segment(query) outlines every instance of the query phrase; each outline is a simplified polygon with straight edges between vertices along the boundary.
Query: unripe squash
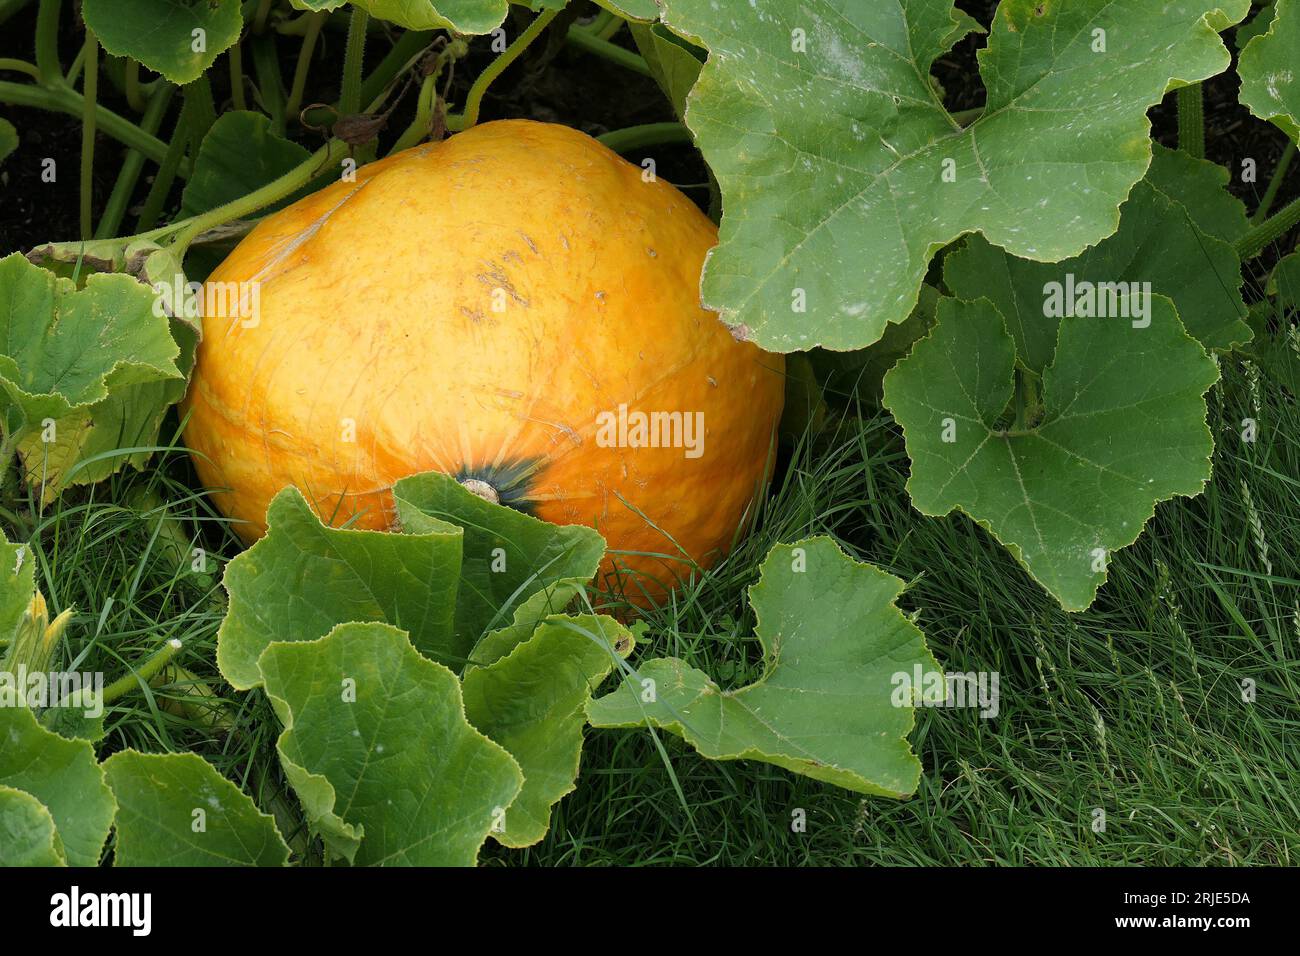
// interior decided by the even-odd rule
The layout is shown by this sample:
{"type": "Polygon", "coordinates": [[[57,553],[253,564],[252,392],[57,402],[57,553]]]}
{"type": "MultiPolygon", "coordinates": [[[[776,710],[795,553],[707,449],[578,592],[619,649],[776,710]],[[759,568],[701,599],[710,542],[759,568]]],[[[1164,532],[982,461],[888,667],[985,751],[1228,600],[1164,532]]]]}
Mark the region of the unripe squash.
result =
{"type": "Polygon", "coordinates": [[[446,141],[413,148],[356,170],[355,181],[334,184],[262,220],[209,278],[209,283],[257,283],[256,315],[207,315],[187,402],[186,438],[202,481],[245,540],[264,533],[267,504],[283,486],[297,485],[327,523],[382,530],[394,522],[390,487],[401,477],[431,469],[456,476],[475,492],[551,522],[593,525],[614,550],[602,571],[630,570],[638,580],[621,582],[629,598],[660,597],[689,569],[683,553],[705,567],[729,548],[770,468],[774,433],[783,400],[784,360],[738,338],[700,302],[698,278],[717,229],[684,195],[572,128],[528,121],[500,121],[477,126],[446,141]]]}

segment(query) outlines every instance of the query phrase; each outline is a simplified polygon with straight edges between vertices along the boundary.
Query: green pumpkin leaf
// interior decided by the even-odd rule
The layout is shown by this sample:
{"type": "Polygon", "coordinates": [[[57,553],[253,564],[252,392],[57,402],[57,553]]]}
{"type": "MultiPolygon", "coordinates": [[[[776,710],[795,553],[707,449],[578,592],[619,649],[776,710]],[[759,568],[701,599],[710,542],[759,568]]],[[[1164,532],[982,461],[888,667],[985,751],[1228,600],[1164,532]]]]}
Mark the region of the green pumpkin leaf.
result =
{"type": "Polygon", "coordinates": [[[259,658],[267,692],[286,727],[277,743],[284,768],[310,819],[332,851],[358,865],[473,865],[492,827],[504,818],[524,783],[520,768],[508,752],[473,728],[466,720],[459,681],[450,670],[421,656],[402,632],[385,624],[343,624],[312,643],[273,643],[259,658]]]}
{"type": "Polygon", "coordinates": [[[235,43],[243,26],[240,4],[231,0],[184,2],[173,0],[83,0],[82,15],[106,51],[114,55],[131,58],[179,85],[194,81],[227,49],[235,43]]]}
{"type": "Polygon", "coordinates": [[[1229,243],[1235,243],[1251,228],[1245,205],[1228,190],[1230,175],[1227,169],[1217,164],[1196,158],[1181,150],[1172,150],[1153,143],[1153,161],[1142,184],[1172,202],[1181,204],[1195,225],[1204,233],[1229,243]]]}
{"type": "MultiPolygon", "coordinates": [[[[456,33],[474,35],[490,33],[504,22],[509,3],[505,0],[349,0],[352,4],[365,10],[373,16],[410,30],[426,30],[447,29],[456,33]]],[[[334,10],[344,5],[344,0],[291,0],[294,7],[305,10],[334,10]]]]}
{"type": "Polygon", "coordinates": [[[223,581],[230,596],[228,613],[218,632],[217,663],[224,677],[237,689],[246,690],[261,684],[258,656],[274,641],[313,641],[344,622],[386,622],[408,630],[417,648],[428,656],[460,665],[472,644],[456,641],[453,623],[461,561],[461,533],[454,527],[413,535],[331,528],[322,524],[297,489],[289,488],[279,493],[268,506],[268,534],[228,564],[223,581]]]}
{"type": "MultiPolygon", "coordinates": [[[[35,562],[27,546],[23,544],[10,543],[0,528],[0,638],[8,640],[13,637],[35,592],[35,562]]],[[[0,653],[0,666],[4,663],[5,655],[0,653]]]]}
{"type": "Polygon", "coordinates": [[[1274,123],[1293,140],[1300,140],[1300,65],[1297,55],[1300,50],[1300,2],[1296,0],[1277,0],[1274,17],[1267,32],[1253,37],[1241,52],[1238,67],[1241,79],[1240,100],[1254,115],[1274,123]]]}
{"type": "Polygon", "coordinates": [[[0,867],[57,867],[66,865],[62,849],[53,818],[47,808],[31,794],[0,784],[0,867]]]}
{"type": "MultiPolygon", "coordinates": [[[[479,498],[453,478],[434,471],[398,480],[392,491],[401,528],[409,532],[445,527],[463,528],[463,552],[455,612],[455,645],[468,652],[488,630],[508,624],[515,609],[533,595],[563,581],[576,578],[586,582],[594,576],[605,551],[605,540],[594,530],[581,525],[555,526],[523,513],[479,498]]],[[[546,614],[563,610],[564,604],[548,607],[546,614]]]]}
{"type": "Polygon", "coordinates": [[[1234,39],[1236,47],[1239,52],[1255,37],[1266,34],[1275,16],[1275,5],[1271,0],[1258,10],[1253,17],[1241,24],[1235,32],[1234,39]]]}
{"type": "Polygon", "coordinates": [[[631,34],[653,77],[668,98],[679,119],[685,116],[686,98],[696,81],[704,62],[706,52],[683,40],[658,23],[641,23],[633,21],[629,25],[631,34]]]}
{"type": "MultiPolygon", "coordinates": [[[[126,275],[89,275],[84,289],[28,262],[20,253],[0,259],[0,326],[5,344],[0,356],[0,425],[8,442],[21,453],[30,479],[44,483],[48,497],[66,482],[74,466],[88,466],[81,480],[93,480],[117,469],[129,458],[117,455],[99,464],[90,460],[94,455],[135,442],[153,443],[162,412],[183,391],[184,379],[175,362],[180,354],[165,316],[154,313],[155,296],[149,288],[126,275]]],[[[139,465],[147,452],[130,457],[139,465]]]]}
{"type": "MultiPolygon", "coordinates": [[[[28,707],[11,705],[0,708],[0,785],[27,793],[44,805],[57,828],[64,855],[70,866],[94,866],[98,863],[114,817],[115,801],[89,742],[67,740],[43,728],[28,707]]],[[[24,816],[30,822],[30,812],[24,816]]]]}
{"type": "Polygon", "coordinates": [[[618,15],[630,20],[651,21],[656,19],[660,14],[660,4],[654,0],[594,0],[598,5],[618,15]]]}
{"type": "MultiPolygon", "coordinates": [[[[1135,186],[1123,208],[1118,232],[1077,257],[1054,265],[1014,258],[977,235],[967,238],[965,247],[946,257],[943,278],[956,297],[969,300],[986,297],[998,308],[1012,333],[1020,362],[1036,373],[1050,364],[1056,347],[1059,320],[1043,315],[1047,286],[1073,276],[1075,283],[1150,283],[1152,292],[1173,298],[1184,327],[1208,349],[1226,349],[1250,339],[1251,332],[1244,320],[1247,310],[1240,291],[1243,282],[1239,257],[1231,243],[1207,234],[1196,225],[1187,207],[1144,180],[1135,186]]],[[[1199,189],[1215,189],[1215,178],[1188,178],[1177,184],[1171,170],[1162,169],[1161,182],[1177,196],[1190,195],[1199,189]]],[[[1157,147],[1153,169],[1170,164],[1190,173],[1176,153],[1157,147]]],[[[1203,168],[1214,165],[1192,160],[1203,168]]]]}
{"type": "Polygon", "coordinates": [[[627,657],[635,643],[633,634],[609,617],[588,615],[579,617],[551,617],[541,623],[529,639],[515,647],[508,656],[465,674],[463,685],[466,714],[473,725],[512,754],[524,774],[524,787],[503,818],[504,829],[491,834],[499,843],[511,847],[525,847],[540,841],[549,828],[551,808],[574,789],[579,767],[586,718],[585,707],[594,689],[608,676],[617,659],[627,657]]]}
{"type": "MultiPolygon", "coordinates": [[[[263,187],[306,161],[311,155],[307,149],[275,134],[266,115],[245,111],[231,111],[221,115],[204,136],[192,173],[183,190],[180,218],[190,217],[216,208],[263,187]]],[[[263,211],[268,212],[292,203],[298,193],[263,211]]]]}
{"type": "Polygon", "coordinates": [[[258,811],[252,800],[196,753],[146,754],[131,750],[118,752],[104,762],[103,767],[118,804],[114,865],[119,867],[156,866],[285,866],[289,852],[271,817],[258,811]]]}
{"type": "Polygon", "coordinates": [[[938,669],[919,629],[894,606],[904,582],[876,568],[852,560],[829,538],[815,537],[790,545],[777,545],[763,563],[759,582],[748,592],[757,620],[755,631],[763,648],[765,672],[758,682],[726,691],[703,672],[674,657],[642,663],[617,691],[591,702],[587,712],[594,727],[656,726],[683,737],[705,757],[718,760],[755,759],[861,793],[898,797],[914,792],[921,768],[905,740],[913,725],[912,692],[899,699],[900,676],[928,681],[938,669]]]}
{"type": "Polygon", "coordinates": [[[1194,82],[1224,71],[1231,59],[1217,32],[1247,16],[1251,0],[1074,0],[1003,0],[979,62],[988,97],[985,113],[965,129],[944,110],[931,81],[930,66],[975,25],[948,0],[883,0],[849,5],[822,0],[755,8],[739,0],[665,0],[664,22],[678,34],[707,46],[711,54],[688,100],[687,122],[721,186],[724,207],[719,244],[707,261],[702,284],[703,302],[767,349],[785,352],[823,345],[840,351],[869,345],[912,311],[933,252],[966,233],[977,232],[1015,257],[1054,262],[1077,255],[1116,230],[1119,207],[1152,160],[1147,111],[1177,82],[1194,82]]]}
{"type": "Polygon", "coordinates": [[[1061,319],[1053,362],[1043,373],[1040,421],[1011,426],[1005,416],[1015,388],[1016,341],[993,303],[942,300],[935,329],[885,378],[885,403],[902,427],[913,468],[907,487],[916,509],[937,517],[960,509],[993,534],[1066,610],[1081,610],[1092,604],[1114,551],[1135,542],[1160,500],[1199,493],[1208,479],[1213,441],[1206,423],[1205,391],[1217,380],[1217,366],[1183,328],[1170,299],[1151,296],[1149,326],[1137,329],[1123,317],[1061,319]]]}
{"type": "Polygon", "coordinates": [[[548,617],[562,613],[583,593],[590,577],[575,577],[557,581],[534,593],[517,606],[512,623],[486,633],[474,647],[462,675],[467,676],[475,667],[487,666],[503,658],[532,635],[539,622],[548,617]]]}

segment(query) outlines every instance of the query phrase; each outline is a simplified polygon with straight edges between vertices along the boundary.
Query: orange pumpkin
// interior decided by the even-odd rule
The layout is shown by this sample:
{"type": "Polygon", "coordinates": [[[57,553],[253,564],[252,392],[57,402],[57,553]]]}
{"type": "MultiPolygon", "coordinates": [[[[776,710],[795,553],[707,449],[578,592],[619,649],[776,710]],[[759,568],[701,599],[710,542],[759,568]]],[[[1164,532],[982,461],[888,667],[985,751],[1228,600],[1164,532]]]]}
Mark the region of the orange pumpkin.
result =
{"type": "Polygon", "coordinates": [[[356,170],[355,182],[338,182],[261,221],[209,278],[209,290],[245,291],[244,307],[207,315],[186,407],[186,437],[201,479],[247,541],[264,533],[267,503],[283,487],[296,484],[326,522],[382,530],[393,522],[390,486],[401,477],[431,469],[451,474],[478,493],[552,522],[589,524],[605,535],[619,567],[637,574],[639,583],[623,582],[629,598],[662,597],[688,566],[683,552],[705,567],[728,549],[770,467],[773,435],[783,402],[784,360],[738,339],[699,302],[699,275],[717,230],[685,196],[576,130],[530,121],[499,121],[475,127],[442,143],[419,146],[356,170]]]}

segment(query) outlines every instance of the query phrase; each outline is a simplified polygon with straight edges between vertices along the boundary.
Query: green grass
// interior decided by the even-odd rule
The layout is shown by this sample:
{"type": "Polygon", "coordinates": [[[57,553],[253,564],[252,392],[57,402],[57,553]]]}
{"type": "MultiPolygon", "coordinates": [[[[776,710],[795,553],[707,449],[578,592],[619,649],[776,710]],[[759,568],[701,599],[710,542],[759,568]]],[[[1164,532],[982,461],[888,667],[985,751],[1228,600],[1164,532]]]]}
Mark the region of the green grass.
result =
{"type": "MultiPolygon", "coordinates": [[[[1140,542],[1118,555],[1095,607],[1085,614],[1066,615],[989,536],[964,518],[928,519],[911,510],[903,489],[907,465],[894,424],[881,412],[848,416],[815,443],[804,442],[788,456],[752,534],[728,560],[651,617],[650,640],[638,653],[680,655],[731,686],[756,678],[759,661],[745,591],[771,544],[829,532],[851,552],[911,582],[904,598],[946,670],[1000,673],[1000,714],[982,720],[974,710],[922,709],[912,739],[924,767],[918,793],[909,800],[866,799],[753,762],[709,763],[672,736],[660,735],[668,763],[647,731],[591,731],[577,790],[558,806],[549,838],[528,851],[483,850],[487,864],[1073,864],[1294,864],[1300,861],[1300,540],[1300,408],[1288,393],[1231,358],[1211,399],[1210,421],[1218,440],[1214,478],[1202,497],[1163,504],[1140,542]],[[1256,445],[1237,440],[1242,417],[1261,422],[1256,445]],[[806,812],[806,833],[792,831],[792,813],[806,812]],[[1104,833],[1091,829],[1096,808],[1107,814],[1104,833]],[[1242,700],[1242,681],[1254,681],[1255,701],[1242,700]]],[[[176,703],[196,701],[191,688],[141,687],[108,710],[104,749],[195,749],[275,814],[298,851],[317,861],[274,757],[275,722],[261,694],[236,695],[215,676],[215,636],[223,611],[219,561],[238,552],[238,543],[194,486],[185,454],[173,447],[143,473],[129,472],[40,508],[32,494],[9,492],[0,514],[10,538],[34,542],[40,583],[54,610],[76,606],[64,664],[118,676],[141,664],[170,637],[185,642],[179,662],[227,696],[230,733],[215,733],[176,703]],[[210,550],[206,575],[190,571],[195,541],[210,550]]]]}
{"type": "Polygon", "coordinates": [[[1263,382],[1257,411],[1247,376],[1231,361],[1210,408],[1218,442],[1214,478],[1203,497],[1162,505],[1144,537],[1117,558],[1097,604],[1087,614],[1067,615],[984,533],[964,518],[926,519],[912,511],[903,492],[906,464],[892,421],[880,414],[846,425],[817,453],[801,448],[751,539],[674,608],[654,617],[652,652],[681,655],[733,686],[755,677],[756,647],[744,594],[770,544],[824,531],[835,535],[848,549],[911,582],[905,597],[945,670],[999,672],[1002,709],[995,719],[981,719],[974,710],[922,710],[912,739],[925,769],[916,797],[901,802],[865,799],[755,763],[710,763],[668,736],[671,773],[646,733],[592,732],[578,790],[561,804],[547,842],[525,853],[490,853],[493,860],[547,864],[941,864],[1198,865],[1295,864],[1300,858],[1300,581],[1293,555],[1300,553],[1300,407],[1263,382]],[[1249,414],[1262,424],[1258,443],[1241,445],[1236,423],[1249,414]],[[795,808],[806,811],[806,833],[791,831],[795,808]],[[1094,809],[1105,811],[1105,832],[1093,833],[1094,809]],[[1256,682],[1254,703],[1241,699],[1245,679],[1256,682]]]}

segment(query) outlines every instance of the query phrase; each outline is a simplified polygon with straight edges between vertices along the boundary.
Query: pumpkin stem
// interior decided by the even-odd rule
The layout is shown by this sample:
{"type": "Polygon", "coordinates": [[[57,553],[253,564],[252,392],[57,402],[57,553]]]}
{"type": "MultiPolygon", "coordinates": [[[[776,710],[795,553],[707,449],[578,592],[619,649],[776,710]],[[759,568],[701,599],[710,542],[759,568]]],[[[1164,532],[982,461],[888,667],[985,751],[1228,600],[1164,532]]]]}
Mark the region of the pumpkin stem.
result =
{"type": "Polygon", "coordinates": [[[475,495],[494,504],[500,504],[500,495],[492,485],[485,481],[475,478],[466,478],[459,481],[462,486],[475,495]]]}

